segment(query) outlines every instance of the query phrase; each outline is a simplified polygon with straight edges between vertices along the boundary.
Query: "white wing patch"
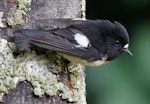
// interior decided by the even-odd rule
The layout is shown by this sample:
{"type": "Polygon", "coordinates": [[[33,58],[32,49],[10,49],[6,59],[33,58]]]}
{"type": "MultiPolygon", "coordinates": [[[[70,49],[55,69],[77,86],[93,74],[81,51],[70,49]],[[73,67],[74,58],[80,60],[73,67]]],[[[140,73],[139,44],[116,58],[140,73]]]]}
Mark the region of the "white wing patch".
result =
{"type": "Polygon", "coordinates": [[[74,36],[74,38],[79,45],[76,46],[79,47],[83,47],[87,48],[89,46],[90,42],[88,38],[84,35],[80,33],[76,33],[74,36]]]}

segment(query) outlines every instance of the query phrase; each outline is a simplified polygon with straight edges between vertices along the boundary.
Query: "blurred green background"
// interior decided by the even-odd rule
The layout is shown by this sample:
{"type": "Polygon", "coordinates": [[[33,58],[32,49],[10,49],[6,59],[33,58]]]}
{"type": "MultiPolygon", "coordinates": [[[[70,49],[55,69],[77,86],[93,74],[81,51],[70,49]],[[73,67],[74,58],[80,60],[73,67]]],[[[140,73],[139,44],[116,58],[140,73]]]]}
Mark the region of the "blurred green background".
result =
{"type": "Polygon", "coordinates": [[[128,31],[130,38],[130,45],[129,49],[133,52],[133,56],[129,56],[128,54],[123,54],[118,58],[106,65],[101,66],[96,68],[88,67],[86,69],[86,73],[87,95],[87,100],[88,104],[150,104],[150,0],[87,0],[87,18],[94,19],[103,19],[116,20],[120,22],[125,26],[128,31]]]}

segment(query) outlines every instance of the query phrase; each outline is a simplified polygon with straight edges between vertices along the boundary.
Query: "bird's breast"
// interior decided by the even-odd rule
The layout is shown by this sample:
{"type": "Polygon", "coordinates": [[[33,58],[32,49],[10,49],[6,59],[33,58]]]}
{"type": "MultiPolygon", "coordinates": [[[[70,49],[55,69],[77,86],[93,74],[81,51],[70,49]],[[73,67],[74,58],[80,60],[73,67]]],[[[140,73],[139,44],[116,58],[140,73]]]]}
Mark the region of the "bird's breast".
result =
{"type": "Polygon", "coordinates": [[[67,55],[68,54],[59,53],[58,54],[63,56],[65,58],[72,62],[79,64],[81,64],[85,66],[90,66],[95,67],[105,64],[107,64],[111,61],[109,61],[105,58],[100,59],[102,60],[98,60],[90,62],[89,62],[86,60],[73,56],[67,55]]]}

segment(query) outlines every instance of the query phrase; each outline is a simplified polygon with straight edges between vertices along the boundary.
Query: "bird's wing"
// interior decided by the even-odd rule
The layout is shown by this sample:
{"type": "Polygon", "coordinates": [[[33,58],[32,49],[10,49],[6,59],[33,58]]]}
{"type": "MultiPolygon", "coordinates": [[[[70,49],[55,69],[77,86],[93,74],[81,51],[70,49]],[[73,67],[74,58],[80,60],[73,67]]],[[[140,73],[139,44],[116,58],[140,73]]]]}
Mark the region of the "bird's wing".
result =
{"type": "MultiPolygon", "coordinates": [[[[85,47],[81,45],[76,41],[74,37],[77,32],[81,33],[79,34],[83,33],[79,31],[74,29],[68,28],[64,28],[66,29],[59,29],[50,31],[32,30],[21,30],[14,32],[15,36],[15,42],[21,51],[31,46],[37,46],[43,48],[52,50],[57,51],[70,55],[78,57],[85,59],[89,61],[92,61],[98,58],[98,53],[96,49],[91,46],[89,46],[85,47]]],[[[90,45],[90,42],[89,43],[90,45]]]]}

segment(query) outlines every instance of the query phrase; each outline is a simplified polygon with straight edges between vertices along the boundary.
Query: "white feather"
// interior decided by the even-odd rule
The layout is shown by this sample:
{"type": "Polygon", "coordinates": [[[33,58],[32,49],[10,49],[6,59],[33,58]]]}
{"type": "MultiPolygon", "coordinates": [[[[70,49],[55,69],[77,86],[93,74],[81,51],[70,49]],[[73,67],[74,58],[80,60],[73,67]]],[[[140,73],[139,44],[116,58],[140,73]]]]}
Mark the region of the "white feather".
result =
{"type": "Polygon", "coordinates": [[[124,46],[125,49],[129,47],[129,44],[127,44],[125,45],[124,46]]]}
{"type": "Polygon", "coordinates": [[[90,42],[88,38],[84,35],[80,33],[76,33],[74,36],[74,38],[79,45],[76,46],[79,47],[86,47],[87,48],[90,42]]]}

